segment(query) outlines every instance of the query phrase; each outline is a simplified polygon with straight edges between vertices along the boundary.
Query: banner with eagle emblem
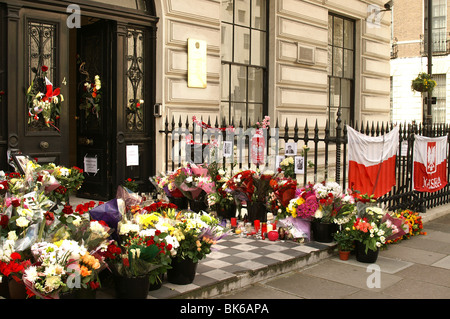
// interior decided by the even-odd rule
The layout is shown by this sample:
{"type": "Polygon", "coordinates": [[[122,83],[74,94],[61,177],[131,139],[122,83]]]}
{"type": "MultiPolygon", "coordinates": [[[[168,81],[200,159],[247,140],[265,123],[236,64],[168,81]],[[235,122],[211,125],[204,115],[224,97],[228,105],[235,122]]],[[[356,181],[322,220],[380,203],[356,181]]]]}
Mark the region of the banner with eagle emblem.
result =
{"type": "Polygon", "coordinates": [[[439,190],[446,186],[447,182],[447,136],[437,137],[426,137],[418,135],[415,135],[413,161],[413,189],[422,192],[434,192],[439,190]]]}

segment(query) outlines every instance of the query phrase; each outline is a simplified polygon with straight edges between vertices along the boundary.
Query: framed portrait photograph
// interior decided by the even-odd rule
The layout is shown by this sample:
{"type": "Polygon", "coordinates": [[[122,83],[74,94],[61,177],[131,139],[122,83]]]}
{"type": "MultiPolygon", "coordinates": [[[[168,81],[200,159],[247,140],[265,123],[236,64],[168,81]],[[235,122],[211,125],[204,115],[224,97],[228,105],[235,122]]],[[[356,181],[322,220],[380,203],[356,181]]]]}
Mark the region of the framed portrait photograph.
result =
{"type": "Polygon", "coordinates": [[[285,156],[281,155],[278,155],[276,156],[275,169],[278,169],[280,167],[280,163],[285,159],[285,156]]]}
{"type": "Polygon", "coordinates": [[[27,163],[32,159],[28,156],[23,154],[15,153],[14,155],[14,152],[11,156],[13,160],[18,172],[23,175],[24,174],[27,166],[27,163]]]}
{"type": "Polygon", "coordinates": [[[294,161],[294,172],[297,174],[304,174],[304,157],[302,156],[295,156],[294,161]]]}
{"type": "Polygon", "coordinates": [[[297,154],[297,144],[294,142],[290,143],[286,143],[285,148],[285,155],[288,156],[293,156],[297,154]]]}
{"type": "Polygon", "coordinates": [[[233,153],[233,145],[232,141],[224,141],[223,144],[223,156],[226,157],[231,157],[233,153]]]}

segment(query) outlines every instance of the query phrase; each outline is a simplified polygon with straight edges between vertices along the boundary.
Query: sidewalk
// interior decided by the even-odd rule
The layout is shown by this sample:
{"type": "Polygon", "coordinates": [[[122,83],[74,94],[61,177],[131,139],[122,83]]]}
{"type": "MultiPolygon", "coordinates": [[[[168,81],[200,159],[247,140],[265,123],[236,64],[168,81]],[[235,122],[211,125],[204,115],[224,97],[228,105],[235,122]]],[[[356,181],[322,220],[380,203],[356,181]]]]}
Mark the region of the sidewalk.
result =
{"type": "MultiPolygon", "coordinates": [[[[165,281],[160,289],[149,292],[148,299],[333,299],[377,299],[381,298],[422,299],[450,299],[450,213],[449,205],[429,210],[423,215],[424,229],[428,234],[414,237],[389,246],[387,250],[380,251],[376,264],[372,265],[357,262],[352,255],[348,261],[341,261],[337,256],[334,243],[327,244],[314,242],[300,244],[289,241],[275,242],[245,238],[234,235],[218,243],[215,250],[205,259],[200,261],[197,270],[197,274],[192,284],[184,285],[175,285],[165,281]],[[380,271],[375,274],[374,267],[380,271]]],[[[115,298],[112,289],[103,289],[97,293],[97,299],[106,299],[115,298]]]]}
{"type": "Polygon", "coordinates": [[[356,262],[354,255],[347,261],[342,261],[336,256],[321,260],[315,264],[270,278],[265,279],[238,290],[214,297],[218,299],[367,299],[450,299],[450,214],[442,208],[428,211],[424,220],[424,230],[428,234],[414,237],[389,246],[387,250],[380,251],[376,264],[372,265],[356,262]],[[380,276],[376,278],[375,267],[381,271],[380,276]]]}

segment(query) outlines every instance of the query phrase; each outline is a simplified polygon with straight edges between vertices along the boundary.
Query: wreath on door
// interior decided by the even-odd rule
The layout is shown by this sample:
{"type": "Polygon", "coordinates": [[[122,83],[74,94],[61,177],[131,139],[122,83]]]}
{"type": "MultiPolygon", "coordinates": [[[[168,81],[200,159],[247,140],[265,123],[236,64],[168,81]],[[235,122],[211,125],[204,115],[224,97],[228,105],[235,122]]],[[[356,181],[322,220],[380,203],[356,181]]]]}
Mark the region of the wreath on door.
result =
{"type": "Polygon", "coordinates": [[[93,82],[90,81],[89,74],[84,68],[86,62],[82,62],[79,68],[81,74],[85,75],[85,80],[82,84],[82,88],[83,92],[81,100],[82,100],[81,104],[79,105],[80,109],[85,111],[86,118],[91,115],[95,115],[98,119],[101,106],[102,90],[100,75],[96,75],[93,82]]]}
{"type": "Polygon", "coordinates": [[[59,131],[56,121],[60,118],[61,104],[64,100],[64,98],[60,91],[60,88],[53,89],[53,85],[47,77],[48,66],[43,65],[40,69],[34,68],[31,69],[35,76],[26,93],[26,97],[28,110],[28,123],[30,124],[43,120],[47,127],[52,127],[59,131]]]}

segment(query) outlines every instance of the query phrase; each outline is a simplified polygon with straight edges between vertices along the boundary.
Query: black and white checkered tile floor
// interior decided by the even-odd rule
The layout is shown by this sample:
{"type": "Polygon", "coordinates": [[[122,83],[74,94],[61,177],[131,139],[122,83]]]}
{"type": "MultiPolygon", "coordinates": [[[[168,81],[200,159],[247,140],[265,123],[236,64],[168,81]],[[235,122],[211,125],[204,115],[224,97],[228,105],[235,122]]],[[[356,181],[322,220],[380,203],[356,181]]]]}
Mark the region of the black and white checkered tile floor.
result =
{"type": "Polygon", "coordinates": [[[185,285],[179,285],[170,283],[165,279],[161,288],[157,290],[149,292],[149,299],[154,298],[158,299],[169,298],[174,298],[192,291],[241,275],[246,272],[262,270],[267,267],[305,256],[315,251],[328,249],[334,243],[320,243],[312,241],[307,243],[298,243],[291,241],[271,241],[267,239],[263,240],[249,237],[241,237],[237,235],[232,235],[223,239],[213,246],[214,250],[204,259],[199,262],[196,275],[193,283],[185,285]]]}

